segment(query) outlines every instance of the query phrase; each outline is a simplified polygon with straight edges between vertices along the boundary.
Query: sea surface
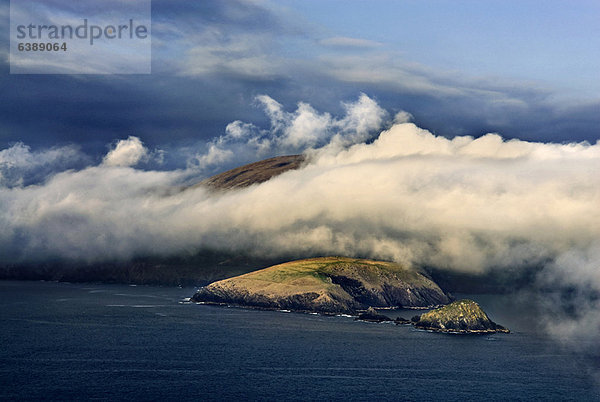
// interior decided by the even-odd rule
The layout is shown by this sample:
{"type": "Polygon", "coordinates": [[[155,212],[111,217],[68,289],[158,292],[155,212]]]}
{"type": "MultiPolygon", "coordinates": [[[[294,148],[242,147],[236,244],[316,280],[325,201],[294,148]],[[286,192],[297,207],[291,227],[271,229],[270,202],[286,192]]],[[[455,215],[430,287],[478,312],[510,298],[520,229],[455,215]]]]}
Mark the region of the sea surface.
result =
{"type": "MultiPolygon", "coordinates": [[[[439,334],[416,330],[411,326],[357,322],[348,317],[334,317],[189,304],[185,300],[195,289],[117,285],[100,285],[36,282],[0,281],[0,400],[372,400],[438,400],[453,401],[476,400],[553,400],[600,401],[600,390],[593,378],[594,363],[561,347],[537,328],[525,305],[516,303],[508,296],[473,296],[495,321],[510,328],[513,333],[483,336],[439,334]]],[[[386,314],[411,317],[412,311],[393,311],[386,314]]]]}

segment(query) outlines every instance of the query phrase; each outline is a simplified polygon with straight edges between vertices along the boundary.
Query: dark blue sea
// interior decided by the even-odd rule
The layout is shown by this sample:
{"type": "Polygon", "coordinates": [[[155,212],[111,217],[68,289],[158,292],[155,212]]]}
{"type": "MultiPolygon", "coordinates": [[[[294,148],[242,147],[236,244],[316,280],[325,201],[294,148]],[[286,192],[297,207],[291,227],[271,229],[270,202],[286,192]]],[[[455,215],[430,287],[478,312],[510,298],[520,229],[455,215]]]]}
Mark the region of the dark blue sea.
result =
{"type": "MultiPolygon", "coordinates": [[[[410,326],[356,322],[350,318],[208,306],[185,303],[183,299],[192,295],[195,289],[132,286],[0,281],[0,398],[4,400],[345,400],[439,400],[452,401],[475,400],[600,400],[600,390],[593,378],[599,362],[566,350],[538,330],[524,305],[518,305],[508,296],[473,296],[496,322],[511,328],[512,333],[487,336],[448,335],[418,331],[410,326]]],[[[409,319],[412,312],[401,312],[409,319]]]]}

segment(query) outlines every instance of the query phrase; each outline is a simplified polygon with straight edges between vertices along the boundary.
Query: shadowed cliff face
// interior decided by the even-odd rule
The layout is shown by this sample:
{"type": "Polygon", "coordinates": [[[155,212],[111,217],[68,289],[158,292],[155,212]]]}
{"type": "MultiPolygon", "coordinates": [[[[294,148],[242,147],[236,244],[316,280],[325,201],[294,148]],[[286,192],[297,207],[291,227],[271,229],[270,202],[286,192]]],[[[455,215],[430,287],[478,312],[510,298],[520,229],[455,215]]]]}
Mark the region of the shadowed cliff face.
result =
{"type": "Polygon", "coordinates": [[[240,276],[213,283],[201,289],[192,297],[197,302],[222,303],[272,309],[286,309],[327,313],[352,313],[370,307],[428,307],[449,303],[449,298],[434,282],[417,271],[395,263],[336,257],[329,257],[296,261],[278,265],[240,276]]]}
{"type": "Polygon", "coordinates": [[[305,160],[304,155],[291,155],[287,156],[281,156],[268,159],[253,163],[229,170],[204,180],[193,187],[205,186],[215,190],[226,190],[245,187],[255,184],[262,183],[289,170],[295,170],[302,166],[305,160]]]}

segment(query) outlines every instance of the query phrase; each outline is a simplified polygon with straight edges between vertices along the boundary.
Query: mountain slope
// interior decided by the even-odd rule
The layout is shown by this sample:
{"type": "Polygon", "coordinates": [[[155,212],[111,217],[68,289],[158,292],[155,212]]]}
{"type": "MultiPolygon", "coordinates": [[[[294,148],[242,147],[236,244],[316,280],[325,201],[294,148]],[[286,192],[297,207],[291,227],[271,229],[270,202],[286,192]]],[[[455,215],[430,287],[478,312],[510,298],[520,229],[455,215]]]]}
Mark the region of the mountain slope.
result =
{"type": "Polygon", "coordinates": [[[282,156],[271,158],[239,167],[230,170],[216,175],[202,181],[195,186],[206,186],[215,190],[226,190],[246,187],[255,184],[264,182],[289,170],[299,169],[305,161],[304,155],[290,155],[288,156],[282,156]]]}

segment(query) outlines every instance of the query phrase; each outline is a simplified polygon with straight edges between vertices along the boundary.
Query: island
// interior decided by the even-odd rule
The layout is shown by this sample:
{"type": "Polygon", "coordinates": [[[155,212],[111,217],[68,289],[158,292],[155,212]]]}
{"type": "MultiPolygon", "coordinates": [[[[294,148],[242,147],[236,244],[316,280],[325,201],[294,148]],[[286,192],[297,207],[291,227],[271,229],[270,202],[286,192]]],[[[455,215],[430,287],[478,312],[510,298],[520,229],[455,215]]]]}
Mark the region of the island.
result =
{"type": "Polygon", "coordinates": [[[215,282],[198,290],[192,297],[192,301],[205,303],[233,305],[247,307],[328,314],[347,314],[354,315],[371,307],[378,308],[431,308],[448,304],[452,299],[422,271],[398,263],[341,257],[322,257],[294,261],[269,267],[258,271],[215,282]]]}
{"type": "Polygon", "coordinates": [[[483,334],[500,332],[509,333],[510,331],[506,328],[493,322],[475,301],[464,299],[452,303],[446,306],[430,311],[419,316],[412,317],[413,325],[417,328],[438,332],[455,333],[470,333],[474,334],[478,333],[483,334]]]}
{"type": "Polygon", "coordinates": [[[376,311],[373,307],[369,307],[366,311],[359,313],[358,317],[354,319],[358,321],[373,322],[378,322],[376,323],[391,321],[393,320],[389,317],[376,311]]]}

